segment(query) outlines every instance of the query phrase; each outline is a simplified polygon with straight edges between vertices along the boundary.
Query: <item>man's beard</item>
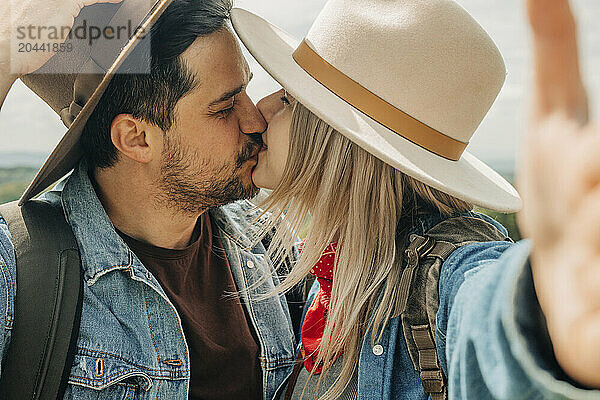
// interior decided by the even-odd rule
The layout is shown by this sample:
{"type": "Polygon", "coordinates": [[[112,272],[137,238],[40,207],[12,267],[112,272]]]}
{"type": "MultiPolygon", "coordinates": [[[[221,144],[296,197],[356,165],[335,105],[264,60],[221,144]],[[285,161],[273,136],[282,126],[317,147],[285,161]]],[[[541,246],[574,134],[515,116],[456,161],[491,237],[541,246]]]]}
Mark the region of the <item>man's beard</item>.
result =
{"type": "Polygon", "coordinates": [[[185,213],[196,214],[204,212],[206,209],[221,206],[242,199],[253,198],[260,190],[253,184],[251,178],[249,185],[244,185],[239,176],[239,172],[245,162],[252,158],[260,145],[254,142],[248,142],[238,154],[234,165],[223,164],[219,167],[212,166],[208,160],[204,159],[195,151],[185,148],[181,144],[177,138],[170,139],[166,134],[164,140],[165,145],[161,157],[161,169],[157,184],[160,193],[157,200],[172,209],[185,213]]]}

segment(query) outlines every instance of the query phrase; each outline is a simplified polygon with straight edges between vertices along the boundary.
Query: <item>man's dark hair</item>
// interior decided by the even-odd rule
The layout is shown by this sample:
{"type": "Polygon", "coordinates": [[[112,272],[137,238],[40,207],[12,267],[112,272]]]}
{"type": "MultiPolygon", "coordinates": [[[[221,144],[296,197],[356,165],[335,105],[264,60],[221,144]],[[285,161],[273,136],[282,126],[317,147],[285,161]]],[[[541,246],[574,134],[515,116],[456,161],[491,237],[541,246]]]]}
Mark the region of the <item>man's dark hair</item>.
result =
{"type": "Polygon", "coordinates": [[[130,114],[137,118],[156,125],[166,132],[174,122],[174,108],[178,101],[194,87],[195,76],[182,62],[180,56],[198,37],[209,35],[223,28],[229,18],[232,5],[231,0],[174,0],[168,7],[153,26],[150,32],[150,51],[144,50],[142,46],[135,50],[113,78],[83,129],[81,141],[83,153],[91,169],[112,167],[118,158],[118,153],[110,138],[110,128],[115,117],[120,114],[130,114]],[[127,74],[127,67],[144,60],[151,62],[149,74],[127,74]]]}

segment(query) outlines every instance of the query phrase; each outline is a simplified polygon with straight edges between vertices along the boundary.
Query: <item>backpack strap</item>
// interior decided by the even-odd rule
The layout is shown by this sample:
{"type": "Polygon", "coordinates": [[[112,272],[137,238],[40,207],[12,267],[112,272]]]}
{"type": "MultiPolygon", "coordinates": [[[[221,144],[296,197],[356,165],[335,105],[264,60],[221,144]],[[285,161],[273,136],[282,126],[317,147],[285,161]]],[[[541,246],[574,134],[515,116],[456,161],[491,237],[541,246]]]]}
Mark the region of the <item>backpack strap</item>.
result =
{"type": "Polygon", "coordinates": [[[7,223],[15,250],[17,270],[17,291],[15,301],[15,322],[5,360],[2,364],[2,374],[0,378],[0,399],[55,399],[64,397],[68,378],[74,359],[81,314],[83,291],[81,264],[77,243],[70,227],[66,221],[62,209],[38,200],[26,202],[20,209],[15,202],[0,206],[0,212],[7,223]]]}
{"type": "Polygon", "coordinates": [[[415,370],[419,371],[425,392],[430,395],[432,400],[446,400],[448,396],[447,382],[438,359],[435,339],[436,319],[439,303],[439,282],[441,267],[445,260],[459,247],[476,242],[499,241],[510,240],[493,225],[479,218],[462,216],[445,220],[433,227],[423,236],[411,235],[409,239],[410,243],[405,252],[406,266],[402,272],[397,310],[400,314],[405,341],[415,370]]]}

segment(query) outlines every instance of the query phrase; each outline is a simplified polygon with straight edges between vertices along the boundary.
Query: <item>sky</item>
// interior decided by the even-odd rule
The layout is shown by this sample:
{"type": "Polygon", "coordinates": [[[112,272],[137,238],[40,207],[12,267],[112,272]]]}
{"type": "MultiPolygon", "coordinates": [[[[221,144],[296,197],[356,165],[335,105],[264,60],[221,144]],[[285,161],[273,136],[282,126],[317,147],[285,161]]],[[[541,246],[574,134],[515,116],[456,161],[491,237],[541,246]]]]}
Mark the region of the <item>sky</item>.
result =
{"type": "MultiPolygon", "coordinates": [[[[504,56],[508,72],[506,83],[496,102],[472,139],[468,151],[500,169],[510,172],[519,146],[519,139],[523,129],[531,75],[529,36],[524,13],[524,0],[457,0],[461,5],[474,16],[495,41],[504,56]]],[[[13,87],[0,113],[0,153],[15,152],[37,152],[48,154],[63,135],[66,129],[56,114],[21,83],[17,82],[13,87]]],[[[252,11],[289,32],[300,39],[307,33],[313,21],[326,1],[322,0],[237,0],[234,5],[252,11]]],[[[578,16],[584,73],[590,92],[600,94],[600,29],[596,21],[600,13],[600,3],[596,0],[572,0],[573,6],[578,16]]],[[[250,97],[255,101],[279,88],[278,84],[270,78],[246,51],[254,77],[248,89],[250,97]]],[[[598,112],[598,103],[592,97],[592,111],[598,112]]]]}

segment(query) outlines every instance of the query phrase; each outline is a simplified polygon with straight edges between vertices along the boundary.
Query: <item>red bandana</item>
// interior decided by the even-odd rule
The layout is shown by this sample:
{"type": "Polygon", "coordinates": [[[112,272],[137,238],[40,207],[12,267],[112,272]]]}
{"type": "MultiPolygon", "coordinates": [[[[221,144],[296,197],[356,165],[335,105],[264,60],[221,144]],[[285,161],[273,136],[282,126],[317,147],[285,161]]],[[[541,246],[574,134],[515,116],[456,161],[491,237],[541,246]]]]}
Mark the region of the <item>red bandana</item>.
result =
{"type": "MultiPolygon", "coordinates": [[[[314,369],[317,355],[324,331],[329,306],[332,287],[333,273],[333,269],[335,258],[335,252],[337,248],[337,243],[332,243],[328,245],[320,259],[310,272],[316,276],[320,285],[320,289],[309,309],[307,310],[301,332],[302,352],[304,359],[304,365],[308,372],[314,371],[315,375],[321,373],[322,368],[321,364],[314,369]]],[[[302,246],[300,246],[300,251],[302,250],[302,246]]]]}

